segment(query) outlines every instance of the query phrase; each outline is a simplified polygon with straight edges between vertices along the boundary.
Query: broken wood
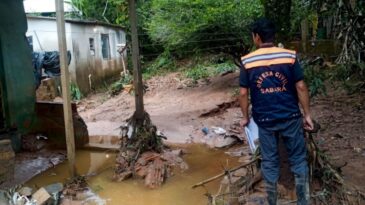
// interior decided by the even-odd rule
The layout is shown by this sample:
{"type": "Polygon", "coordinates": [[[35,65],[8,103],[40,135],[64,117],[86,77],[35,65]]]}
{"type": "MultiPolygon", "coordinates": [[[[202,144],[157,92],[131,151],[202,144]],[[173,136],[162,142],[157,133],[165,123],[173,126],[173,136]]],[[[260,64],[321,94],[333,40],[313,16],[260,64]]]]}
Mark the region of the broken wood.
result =
{"type": "MultiPolygon", "coordinates": [[[[196,188],[204,185],[211,182],[224,176],[228,173],[226,171],[220,174],[205,180],[194,185],[191,187],[194,189],[196,188]]],[[[255,163],[256,161],[257,163],[257,159],[255,159],[249,162],[238,166],[234,168],[228,170],[228,172],[233,172],[240,169],[251,165],[255,163]]]]}
{"type": "Polygon", "coordinates": [[[162,141],[165,137],[159,134],[156,127],[152,123],[148,114],[144,112],[144,120],[138,122],[135,114],[128,120],[126,125],[121,127],[121,147],[116,159],[116,164],[113,179],[116,181],[122,181],[131,177],[137,176],[144,179],[146,187],[153,189],[160,187],[168,177],[172,175],[172,167],[179,166],[184,170],[187,166],[182,159],[178,156],[180,152],[175,153],[171,151],[167,151],[167,148],[162,141]]]}
{"type": "Polygon", "coordinates": [[[34,199],[35,200],[37,205],[44,205],[47,201],[47,200],[51,198],[51,195],[44,189],[46,188],[40,188],[39,190],[32,195],[32,199],[34,199]]]}
{"type": "MultiPolygon", "coordinates": [[[[320,128],[319,124],[315,123],[315,129],[311,131],[306,132],[308,149],[310,174],[311,179],[311,185],[313,189],[311,193],[311,197],[313,200],[313,204],[345,204],[352,205],[363,204],[365,197],[364,195],[357,187],[347,184],[342,175],[340,166],[334,166],[330,161],[330,160],[317,145],[314,139],[313,135],[317,133],[320,128]]],[[[249,201],[251,195],[262,191],[260,187],[262,184],[262,177],[259,166],[249,166],[245,165],[238,166],[247,166],[247,174],[241,177],[232,184],[230,183],[226,190],[220,191],[214,196],[207,194],[211,196],[212,204],[229,202],[233,199],[239,198],[239,202],[244,204],[249,201]]],[[[203,185],[230,173],[234,176],[233,169],[229,172],[225,172],[221,174],[194,185],[193,188],[203,185]]],[[[284,184],[281,184],[284,189],[280,190],[278,186],[279,193],[289,197],[285,199],[292,201],[295,197],[294,191],[285,193],[285,190],[291,190],[295,187],[290,188],[284,187],[284,184]]],[[[254,158],[259,158],[260,153],[256,151],[254,158]]],[[[290,183],[294,183],[294,179],[292,179],[290,183]]],[[[266,200],[264,196],[261,200],[266,200]]],[[[289,176],[285,175],[285,179],[289,176]]]]}

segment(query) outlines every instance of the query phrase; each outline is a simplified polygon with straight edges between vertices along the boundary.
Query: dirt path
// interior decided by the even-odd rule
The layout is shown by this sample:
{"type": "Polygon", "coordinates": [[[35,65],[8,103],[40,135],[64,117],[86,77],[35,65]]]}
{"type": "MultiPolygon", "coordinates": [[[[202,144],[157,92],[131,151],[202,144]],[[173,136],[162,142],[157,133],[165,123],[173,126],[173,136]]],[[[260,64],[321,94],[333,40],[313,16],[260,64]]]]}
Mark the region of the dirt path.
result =
{"type": "Polygon", "coordinates": [[[333,163],[337,165],[343,165],[347,164],[343,169],[346,181],[357,186],[363,191],[365,191],[365,179],[364,175],[365,171],[365,94],[348,95],[343,92],[331,90],[327,96],[319,97],[312,100],[312,112],[316,120],[320,123],[322,128],[317,140],[320,145],[331,157],[333,163]]]}
{"type": "MultiPolygon", "coordinates": [[[[194,133],[199,132],[205,126],[222,126],[231,124],[231,122],[216,122],[216,119],[205,119],[199,118],[199,115],[209,110],[214,108],[221,103],[232,99],[234,88],[238,81],[238,74],[232,74],[221,77],[217,77],[210,80],[211,82],[206,85],[201,85],[193,88],[189,87],[180,89],[181,85],[178,72],[162,77],[156,77],[147,82],[149,89],[145,95],[145,108],[160,131],[162,131],[168,138],[168,142],[175,143],[186,143],[192,140],[194,133]]],[[[89,97],[79,105],[79,112],[88,125],[90,135],[109,135],[118,134],[118,127],[131,115],[134,110],[134,97],[124,92],[119,95],[105,101],[105,95],[101,94],[89,97]]]]}
{"type": "MultiPolygon", "coordinates": [[[[168,138],[168,142],[176,143],[197,142],[204,142],[204,136],[201,130],[204,127],[219,126],[227,129],[235,122],[239,120],[241,115],[238,108],[231,108],[215,117],[199,118],[200,114],[212,109],[217,105],[231,100],[238,81],[238,72],[221,77],[212,78],[208,84],[192,88],[191,87],[181,88],[180,74],[174,73],[163,77],[156,77],[148,81],[149,90],[145,96],[145,103],[146,109],[150,114],[153,121],[157,126],[168,138]]],[[[349,96],[343,92],[335,91],[330,91],[327,96],[323,96],[312,99],[312,112],[315,119],[323,126],[318,138],[318,142],[332,158],[334,163],[339,165],[348,163],[343,169],[345,177],[349,183],[355,184],[361,189],[365,191],[365,180],[363,176],[365,172],[365,94],[349,96]]],[[[119,133],[118,128],[132,113],[134,109],[134,97],[128,94],[124,93],[107,100],[104,93],[89,97],[79,105],[79,112],[88,124],[90,135],[114,135],[119,133]]]]}

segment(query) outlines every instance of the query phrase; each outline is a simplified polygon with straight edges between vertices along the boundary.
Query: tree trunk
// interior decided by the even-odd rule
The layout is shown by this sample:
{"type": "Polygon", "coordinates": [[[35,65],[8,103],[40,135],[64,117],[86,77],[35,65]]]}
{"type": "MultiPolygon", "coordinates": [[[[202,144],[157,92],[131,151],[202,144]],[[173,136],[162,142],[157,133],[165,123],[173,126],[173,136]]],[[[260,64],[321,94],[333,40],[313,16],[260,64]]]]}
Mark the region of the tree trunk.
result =
{"type": "Polygon", "coordinates": [[[134,80],[135,94],[135,101],[136,109],[135,116],[138,124],[142,123],[145,117],[143,99],[143,87],[142,76],[140,60],[139,51],[139,42],[138,38],[137,21],[136,9],[135,0],[129,0],[129,11],[131,27],[132,43],[132,49],[133,71],[134,80]]]}

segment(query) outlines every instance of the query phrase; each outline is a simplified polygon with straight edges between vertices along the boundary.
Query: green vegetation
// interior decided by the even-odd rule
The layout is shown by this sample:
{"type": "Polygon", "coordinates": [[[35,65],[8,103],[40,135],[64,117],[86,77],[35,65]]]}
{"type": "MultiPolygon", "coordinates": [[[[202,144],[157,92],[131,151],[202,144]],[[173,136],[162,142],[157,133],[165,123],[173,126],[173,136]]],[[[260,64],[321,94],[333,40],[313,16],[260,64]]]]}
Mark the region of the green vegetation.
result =
{"type": "Polygon", "coordinates": [[[290,30],[291,9],[292,7],[292,0],[261,0],[261,1],[265,8],[265,16],[273,20],[277,28],[279,35],[280,38],[287,37],[290,30]]]}
{"type": "Polygon", "coordinates": [[[168,52],[164,52],[155,59],[154,61],[147,63],[144,65],[145,69],[143,71],[143,75],[144,79],[148,79],[152,77],[152,76],[164,74],[168,72],[175,71],[176,71],[177,67],[176,65],[176,61],[172,55],[168,52]]]}
{"type": "Polygon", "coordinates": [[[111,84],[108,89],[108,93],[112,96],[118,95],[124,88],[126,84],[127,85],[128,85],[132,83],[132,76],[128,74],[124,75],[122,75],[120,79],[117,81],[111,84]]]}
{"type": "Polygon", "coordinates": [[[327,95],[326,90],[325,81],[327,77],[325,72],[327,72],[323,70],[323,67],[319,66],[311,65],[313,66],[307,66],[304,68],[305,82],[307,83],[311,98],[312,97],[321,94],[327,95]]]}
{"type": "Polygon", "coordinates": [[[346,90],[349,94],[354,94],[352,93],[360,92],[365,90],[365,63],[351,63],[353,64],[343,65],[338,65],[330,76],[330,80],[333,81],[340,81],[342,85],[346,90]]]}
{"type": "Polygon", "coordinates": [[[226,62],[228,63],[214,64],[198,64],[190,69],[188,69],[185,71],[185,75],[186,77],[191,79],[195,82],[199,80],[199,79],[203,79],[227,72],[234,71],[237,69],[236,65],[235,65],[232,63],[226,62]]]}
{"type": "Polygon", "coordinates": [[[126,0],[70,0],[73,5],[81,11],[79,18],[96,20],[103,21],[114,24],[118,24],[124,26],[128,26],[128,5],[126,0]]]}
{"type": "Polygon", "coordinates": [[[70,87],[70,91],[72,100],[77,101],[82,99],[83,97],[83,96],[79,88],[75,83],[71,83],[70,87]]]}
{"type": "Polygon", "coordinates": [[[191,79],[195,82],[202,79],[221,74],[227,72],[231,72],[236,71],[237,67],[230,58],[229,56],[225,55],[198,54],[194,57],[185,59],[178,60],[174,57],[168,52],[164,52],[166,53],[161,54],[157,59],[145,65],[145,69],[143,71],[143,75],[144,79],[148,79],[156,75],[163,75],[170,72],[180,71],[184,73],[184,76],[191,79]]]}
{"type": "MultiPolygon", "coordinates": [[[[249,30],[251,23],[263,16],[270,18],[276,23],[279,33],[279,41],[285,41],[299,38],[302,20],[307,21],[309,28],[308,38],[313,40],[326,36],[334,40],[339,39],[343,44],[343,48],[336,61],[338,65],[335,71],[326,73],[329,69],[324,70],[316,66],[306,66],[305,73],[307,82],[311,91],[312,96],[326,93],[325,81],[329,79],[342,82],[342,84],[350,93],[360,91],[365,85],[363,75],[364,70],[363,59],[359,62],[359,57],[364,49],[365,29],[365,20],[362,15],[365,11],[365,1],[320,0],[230,0],[137,0],[138,25],[143,74],[144,79],[174,71],[182,71],[185,77],[190,78],[194,81],[224,72],[231,69],[236,69],[239,62],[239,58],[250,51],[252,47],[251,36],[249,30]],[[217,60],[218,53],[224,56],[224,60],[217,60]],[[330,27],[331,36],[325,31],[330,27]]],[[[77,18],[94,19],[124,26],[129,32],[128,11],[128,5],[127,0],[69,0],[82,12],[77,18]]],[[[117,94],[122,87],[121,80],[112,85],[109,92],[117,94]]]]}
{"type": "Polygon", "coordinates": [[[239,52],[247,51],[247,45],[250,45],[249,25],[263,14],[263,8],[260,2],[256,0],[235,1],[217,0],[192,0],[178,1],[152,0],[151,7],[151,18],[146,24],[146,30],[153,41],[163,44],[164,50],[174,51],[178,55],[187,55],[200,50],[221,50],[227,53],[234,48],[239,52]]]}

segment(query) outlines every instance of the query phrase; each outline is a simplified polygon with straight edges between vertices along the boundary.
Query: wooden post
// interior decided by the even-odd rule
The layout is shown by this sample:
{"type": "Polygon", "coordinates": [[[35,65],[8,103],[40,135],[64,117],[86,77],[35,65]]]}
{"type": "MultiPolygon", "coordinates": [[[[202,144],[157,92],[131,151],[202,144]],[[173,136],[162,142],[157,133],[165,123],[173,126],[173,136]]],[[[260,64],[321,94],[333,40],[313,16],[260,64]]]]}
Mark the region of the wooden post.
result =
{"type": "Polygon", "coordinates": [[[305,19],[301,21],[301,35],[302,49],[305,54],[307,51],[307,45],[308,29],[308,21],[309,20],[305,19]]]}
{"type": "Polygon", "coordinates": [[[64,0],[55,0],[56,10],[57,28],[60,59],[61,76],[61,80],[63,103],[64,119],[65,125],[65,129],[67,149],[67,156],[69,163],[69,167],[70,177],[74,177],[76,173],[75,162],[75,148],[74,131],[72,115],[71,102],[69,79],[69,74],[68,67],[66,37],[65,30],[64,7],[64,0]]]}
{"type": "Polygon", "coordinates": [[[134,83],[135,93],[136,117],[137,121],[143,120],[144,116],[143,92],[143,88],[142,75],[140,62],[139,49],[139,44],[137,26],[137,20],[136,9],[135,0],[128,0],[129,4],[129,14],[131,26],[132,44],[132,53],[133,69],[134,83]]]}

